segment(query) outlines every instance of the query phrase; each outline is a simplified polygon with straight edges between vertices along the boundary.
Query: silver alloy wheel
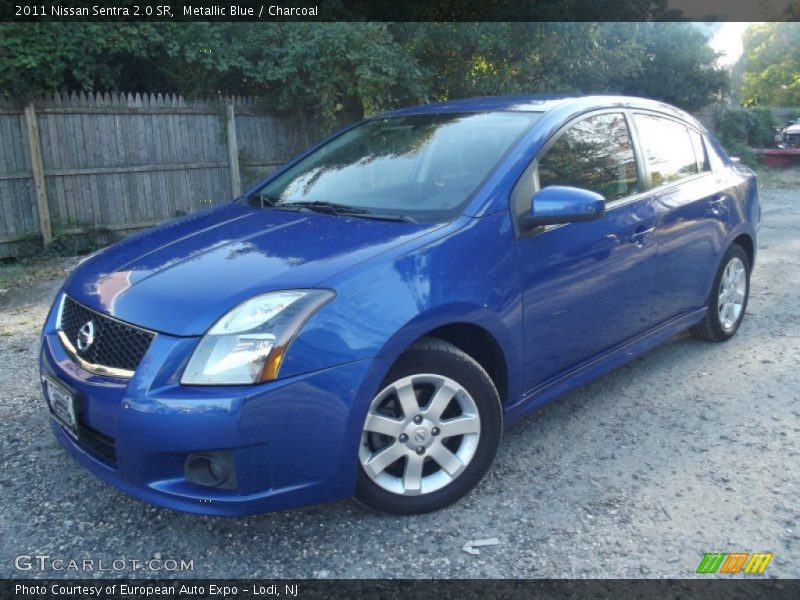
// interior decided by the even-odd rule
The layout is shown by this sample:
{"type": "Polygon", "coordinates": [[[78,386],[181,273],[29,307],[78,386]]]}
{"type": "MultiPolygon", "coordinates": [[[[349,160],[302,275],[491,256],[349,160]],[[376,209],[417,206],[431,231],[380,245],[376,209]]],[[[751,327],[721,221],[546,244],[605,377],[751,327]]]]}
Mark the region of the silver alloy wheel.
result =
{"type": "Polygon", "coordinates": [[[371,480],[385,490],[402,496],[413,496],[431,493],[446,486],[462,474],[475,455],[480,437],[481,425],[477,405],[465,388],[453,380],[437,374],[419,374],[399,379],[385,388],[373,399],[364,423],[359,456],[362,467],[371,480]],[[424,398],[427,393],[430,399],[421,407],[417,395],[424,398]]]}
{"type": "Polygon", "coordinates": [[[718,314],[720,325],[726,332],[734,328],[742,312],[744,304],[746,288],[746,273],[744,264],[740,258],[735,257],[730,260],[726,266],[721,279],[718,296],[718,314]]]}

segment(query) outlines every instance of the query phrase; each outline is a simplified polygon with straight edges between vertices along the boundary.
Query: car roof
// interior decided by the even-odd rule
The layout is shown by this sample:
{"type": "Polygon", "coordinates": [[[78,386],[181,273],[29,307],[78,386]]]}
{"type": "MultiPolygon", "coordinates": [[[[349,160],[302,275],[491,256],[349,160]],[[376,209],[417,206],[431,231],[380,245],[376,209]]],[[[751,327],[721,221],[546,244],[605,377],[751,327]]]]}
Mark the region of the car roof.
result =
{"type": "Polygon", "coordinates": [[[693,123],[697,122],[691,115],[664,102],[637,97],[614,95],[578,95],[556,94],[522,94],[518,95],[481,97],[451,100],[446,102],[426,104],[383,113],[380,117],[393,116],[462,112],[483,112],[500,111],[523,112],[548,112],[558,109],[566,114],[575,114],[597,109],[616,108],[646,109],[668,114],[693,123]]]}

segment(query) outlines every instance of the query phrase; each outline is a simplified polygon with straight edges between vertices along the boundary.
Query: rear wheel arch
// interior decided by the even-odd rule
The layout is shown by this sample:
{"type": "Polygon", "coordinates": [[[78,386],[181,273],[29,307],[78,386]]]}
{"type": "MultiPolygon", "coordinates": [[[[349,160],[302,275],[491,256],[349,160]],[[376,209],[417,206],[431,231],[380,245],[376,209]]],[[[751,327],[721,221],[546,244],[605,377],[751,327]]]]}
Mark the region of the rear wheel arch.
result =
{"type": "Polygon", "coordinates": [[[750,270],[753,270],[756,250],[754,238],[749,231],[742,231],[742,228],[737,228],[736,232],[730,235],[727,239],[727,243],[723,243],[720,248],[713,271],[708,282],[707,296],[712,293],[712,289],[714,284],[714,276],[723,263],[727,254],[733,246],[737,246],[741,248],[747,256],[750,270]]]}
{"type": "Polygon", "coordinates": [[[755,257],[755,245],[753,239],[749,234],[744,233],[739,235],[732,241],[731,245],[738,245],[744,250],[748,258],[750,268],[753,268],[755,257]]]}
{"type": "Polygon", "coordinates": [[[706,311],[701,321],[689,329],[696,338],[714,342],[724,342],[731,338],[737,331],[745,315],[750,286],[749,281],[751,266],[747,251],[744,247],[735,242],[728,246],[721,260],[711,284],[711,288],[706,305],[706,311]],[[726,310],[733,309],[734,317],[726,310]]]}

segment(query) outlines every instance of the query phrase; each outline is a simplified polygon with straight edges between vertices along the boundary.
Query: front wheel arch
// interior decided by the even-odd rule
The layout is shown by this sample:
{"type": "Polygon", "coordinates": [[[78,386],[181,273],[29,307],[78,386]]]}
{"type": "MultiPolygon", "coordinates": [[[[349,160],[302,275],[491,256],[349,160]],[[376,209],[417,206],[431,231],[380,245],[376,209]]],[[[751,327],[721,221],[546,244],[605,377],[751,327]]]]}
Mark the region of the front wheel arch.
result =
{"type": "MultiPolygon", "coordinates": [[[[513,403],[521,395],[523,384],[521,376],[523,372],[522,357],[524,353],[521,324],[516,330],[509,328],[500,315],[480,306],[460,303],[447,305],[418,315],[406,323],[387,339],[376,355],[382,359],[390,359],[392,364],[405,352],[421,339],[428,337],[436,338],[454,345],[475,359],[489,374],[505,406],[513,403]]],[[[389,371],[390,363],[380,375],[379,380],[389,371]]]]}
{"type": "Polygon", "coordinates": [[[502,405],[490,377],[474,359],[453,345],[435,338],[422,338],[406,350],[390,368],[372,399],[362,422],[357,469],[356,500],[372,509],[393,514],[414,514],[436,510],[453,503],[469,492],[482,478],[494,459],[503,429],[502,405]],[[479,427],[461,432],[465,419],[473,421],[476,416],[479,427]],[[426,380],[432,378],[449,382],[440,389],[426,380]],[[409,489],[406,479],[410,470],[415,474],[409,478],[415,485],[409,489]],[[413,438],[423,430],[419,439],[413,438]],[[450,471],[455,463],[458,469],[450,471]]]}

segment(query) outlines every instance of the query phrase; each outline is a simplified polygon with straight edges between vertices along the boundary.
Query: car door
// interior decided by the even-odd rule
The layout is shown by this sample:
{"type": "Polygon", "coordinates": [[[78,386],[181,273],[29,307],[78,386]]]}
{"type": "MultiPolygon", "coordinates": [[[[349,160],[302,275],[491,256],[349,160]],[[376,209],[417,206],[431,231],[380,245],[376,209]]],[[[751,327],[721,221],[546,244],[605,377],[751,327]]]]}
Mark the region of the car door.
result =
{"type": "Polygon", "coordinates": [[[636,113],[633,117],[653,195],[658,241],[657,273],[659,284],[658,294],[654,298],[653,321],[662,322],[706,306],[709,289],[727,236],[733,199],[727,186],[725,169],[712,171],[702,136],[699,131],[679,120],[656,114],[636,113]]]}
{"type": "Polygon", "coordinates": [[[600,219],[538,228],[531,231],[518,231],[517,245],[523,292],[525,354],[524,361],[528,391],[536,388],[646,330],[650,323],[653,303],[654,261],[656,257],[655,214],[650,196],[643,193],[640,181],[641,165],[637,160],[626,112],[612,111],[582,117],[567,125],[548,142],[517,184],[512,194],[512,203],[517,220],[530,210],[532,193],[549,185],[563,185],[589,189],[606,197],[606,212],[600,219]]]}

